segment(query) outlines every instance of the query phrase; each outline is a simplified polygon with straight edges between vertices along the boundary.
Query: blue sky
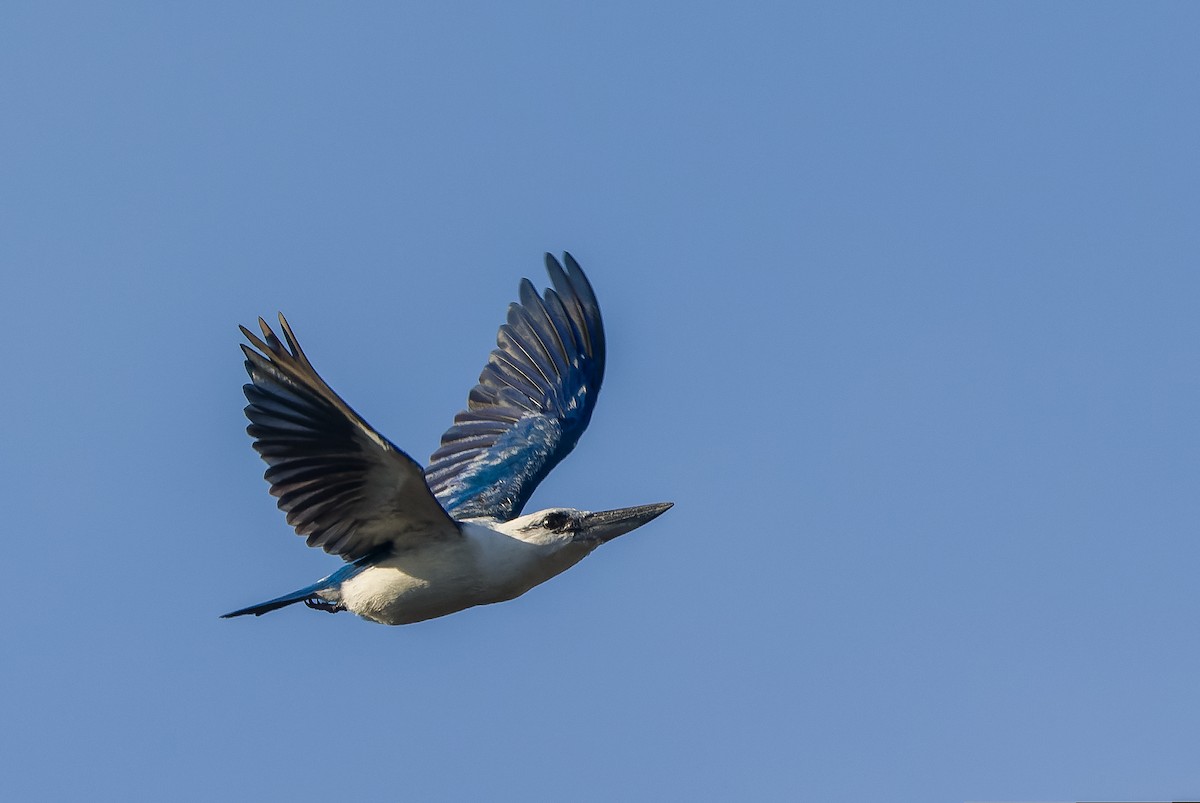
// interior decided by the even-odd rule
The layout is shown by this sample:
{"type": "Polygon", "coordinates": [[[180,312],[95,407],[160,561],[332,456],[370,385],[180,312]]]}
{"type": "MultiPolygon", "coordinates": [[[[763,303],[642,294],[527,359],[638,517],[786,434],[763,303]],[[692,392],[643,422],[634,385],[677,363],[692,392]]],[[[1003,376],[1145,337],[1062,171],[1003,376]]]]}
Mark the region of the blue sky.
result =
{"type": "Polygon", "coordinates": [[[7,565],[0,670],[0,794],[9,799],[569,799],[977,800],[1190,798],[1200,792],[1200,605],[1198,599],[1200,289],[1200,8],[1185,4],[306,4],[6,4],[0,11],[0,316],[7,565]],[[672,499],[674,510],[518,600],[399,629],[293,608],[260,619],[218,620],[218,614],[301,586],[339,565],[287,529],[244,432],[238,324],[285,310],[318,370],[374,425],[422,462],[467,396],[522,275],[542,284],[541,252],[567,249],[588,269],[607,318],[609,371],[590,430],[531,503],[599,509],[672,499]]]}

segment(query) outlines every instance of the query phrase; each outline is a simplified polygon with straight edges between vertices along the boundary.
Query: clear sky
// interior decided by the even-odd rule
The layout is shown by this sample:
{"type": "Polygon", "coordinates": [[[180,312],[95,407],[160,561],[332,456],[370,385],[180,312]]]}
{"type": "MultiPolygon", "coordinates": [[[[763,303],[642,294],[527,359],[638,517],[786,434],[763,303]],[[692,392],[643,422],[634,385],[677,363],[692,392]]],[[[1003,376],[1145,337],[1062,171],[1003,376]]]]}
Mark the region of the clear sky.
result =
{"type": "Polygon", "coordinates": [[[5,613],[0,620],[0,796],[7,799],[862,800],[914,801],[1190,798],[1200,793],[1200,504],[1200,224],[1200,8],[1193,4],[39,3],[0,6],[0,265],[5,613]],[[675,509],[518,600],[398,629],[294,607],[258,619],[218,620],[218,614],[300,587],[341,565],[294,536],[275,507],[244,429],[239,324],[285,310],[318,370],[376,427],[422,462],[467,398],[522,275],[542,284],[542,251],[571,250],[591,276],[609,327],[609,371],[590,430],[530,503],[598,509],[669,500],[675,509]]]}

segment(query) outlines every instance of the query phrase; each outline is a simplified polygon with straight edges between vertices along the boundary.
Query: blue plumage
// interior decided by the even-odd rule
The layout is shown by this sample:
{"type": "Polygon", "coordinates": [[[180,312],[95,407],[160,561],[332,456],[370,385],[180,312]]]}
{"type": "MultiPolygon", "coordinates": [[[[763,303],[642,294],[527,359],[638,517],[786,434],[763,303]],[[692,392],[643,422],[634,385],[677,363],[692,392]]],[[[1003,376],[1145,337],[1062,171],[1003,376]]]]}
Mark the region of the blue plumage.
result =
{"type": "Polygon", "coordinates": [[[510,306],[507,321],[498,332],[497,345],[469,396],[468,409],[458,413],[426,470],[426,479],[439,501],[455,519],[485,517],[506,520],[518,516],[539,482],[572,450],[589,422],[603,378],[605,361],[604,330],[594,292],[575,259],[567,252],[562,265],[549,253],[545,261],[553,286],[540,298],[528,280],[521,281],[520,302],[510,306]]]}

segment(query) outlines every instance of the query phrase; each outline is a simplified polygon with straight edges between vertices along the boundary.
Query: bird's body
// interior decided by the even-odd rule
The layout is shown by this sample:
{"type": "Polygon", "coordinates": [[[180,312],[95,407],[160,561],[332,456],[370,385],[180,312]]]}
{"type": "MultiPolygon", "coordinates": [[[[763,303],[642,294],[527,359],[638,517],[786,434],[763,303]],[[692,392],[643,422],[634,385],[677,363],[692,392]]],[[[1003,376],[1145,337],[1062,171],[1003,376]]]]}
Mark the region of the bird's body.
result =
{"type": "Polygon", "coordinates": [[[555,287],[540,299],[526,280],[476,388],[425,471],[362,420],[314,371],[281,314],[280,322],[288,349],[260,319],[263,339],[242,328],[254,349],[243,346],[252,383],[246,385],[248,429],[268,467],[266,476],[290,524],[312,544],[344,558],[349,563],[329,576],[296,592],[224,615],[262,614],[297,602],[331,612],[347,610],[378,624],[407,624],[453,613],[469,607],[512,599],[578,563],[602,543],[648,522],[672,506],[667,503],[596,513],[558,507],[523,516],[518,514],[538,482],[569,452],[588,423],[603,374],[605,349],[598,305],[583,273],[568,253],[565,270],[547,254],[547,266],[555,287]]]}
{"type": "Polygon", "coordinates": [[[391,555],[340,584],[335,601],[360,616],[384,624],[407,624],[456,612],[469,607],[512,599],[577,563],[595,547],[580,542],[560,544],[521,540],[518,533],[511,535],[482,523],[463,522],[463,538],[456,541],[391,555]]]}

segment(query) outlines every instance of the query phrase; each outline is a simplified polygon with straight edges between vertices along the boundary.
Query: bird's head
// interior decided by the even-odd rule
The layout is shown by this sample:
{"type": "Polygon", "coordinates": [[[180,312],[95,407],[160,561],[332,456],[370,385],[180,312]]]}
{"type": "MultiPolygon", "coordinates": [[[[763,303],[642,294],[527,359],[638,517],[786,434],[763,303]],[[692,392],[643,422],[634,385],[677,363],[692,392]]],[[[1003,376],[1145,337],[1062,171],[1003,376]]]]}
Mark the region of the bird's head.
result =
{"type": "Polygon", "coordinates": [[[674,505],[668,502],[597,512],[585,511],[568,508],[550,508],[516,518],[503,524],[503,530],[509,534],[529,543],[564,546],[573,543],[585,546],[590,549],[631,531],[651,521],[674,505]]]}

